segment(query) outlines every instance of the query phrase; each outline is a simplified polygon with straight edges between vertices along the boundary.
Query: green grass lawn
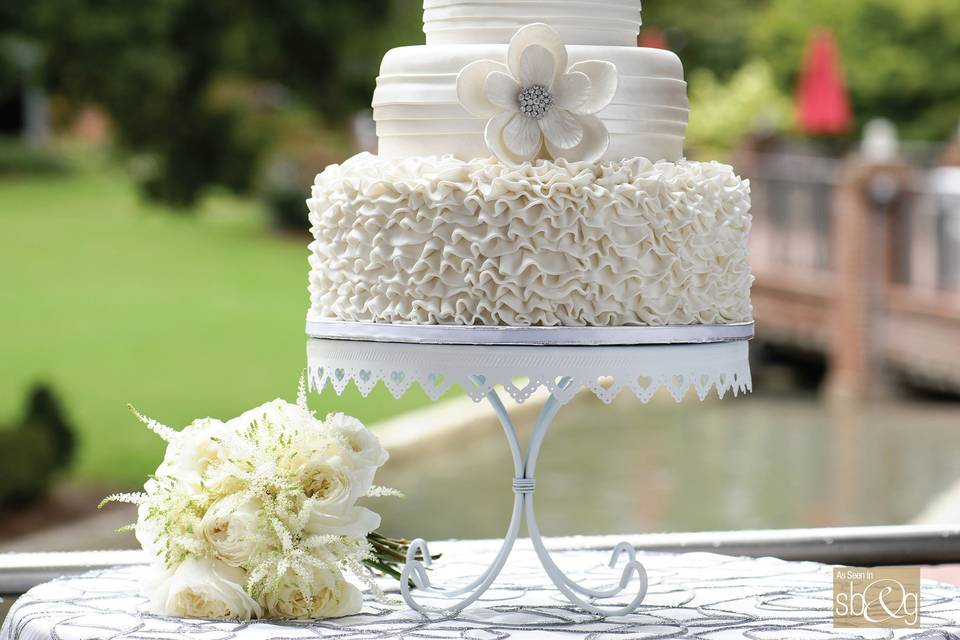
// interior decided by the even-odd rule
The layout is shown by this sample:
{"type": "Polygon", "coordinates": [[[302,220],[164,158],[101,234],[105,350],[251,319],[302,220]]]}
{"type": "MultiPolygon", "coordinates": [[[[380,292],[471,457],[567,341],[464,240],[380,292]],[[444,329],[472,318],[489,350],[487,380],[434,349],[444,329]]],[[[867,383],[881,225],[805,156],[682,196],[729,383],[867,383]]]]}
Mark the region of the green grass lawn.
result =
{"type": "MultiPolygon", "coordinates": [[[[51,382],[78,429],[81,442],[73,472],[82,480],[129,485],[139,484],[158,464],[163,444],[127,412],[127,402],[170,426],[181,426],[198,416],[230,417],[274,397],[294,399],[298,377],[305,364],[304,318],[308,303],[306,239],[282,237],[267,232],[257,202],[222,196],[210,197],[194,215],[174,212],[143,202],[132,183],[120,174],[100,170],[46,178],[7,178],[0,181],[0,425],[16,420],[30,384],[39,381],[51,382]]],[[[419,389],[396,402],[381,386],[364,402],[353,388],[341,399],[329,391],[311,401],[319,412],[342,410],[370,422],[427,402],[419,389]]]]}

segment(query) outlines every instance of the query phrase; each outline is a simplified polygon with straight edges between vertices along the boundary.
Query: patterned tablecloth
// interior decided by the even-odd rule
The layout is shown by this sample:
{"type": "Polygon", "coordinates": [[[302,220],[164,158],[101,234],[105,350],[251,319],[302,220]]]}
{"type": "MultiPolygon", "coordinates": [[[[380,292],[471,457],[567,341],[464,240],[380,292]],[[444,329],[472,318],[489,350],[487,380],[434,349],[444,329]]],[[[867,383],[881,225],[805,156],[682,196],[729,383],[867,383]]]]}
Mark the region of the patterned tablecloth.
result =
{"type": "MultiPolygon", "coordinates": [[[[310,622],[261,622],[242,624],[165,618],[142,613],[145,599],[138,591],[143,568],[135,566],[96,571],[47,583],[30,590],[15,603],[0,632],[0,640],[182,639],[189,640],[271,640],[330,637],[346,640],[392,638],[494,640],[554,637],[595,640],[673,638],[755,638],[763,640],[805,638],[960,638],[960,588],[925,581],[922,589],[922,630],[837,630],[831,625],[832,575],[830,566],[765,559],[741,559],[709,554],[640,554],[650,577],[649,595],[636,614],[607,619],[575,610],[550,585],[530,547],[522,540],[497,583],[480,602],[456,617],[426,618],[399,604],[386,605],[368,601],[361,614],[345,619],[310,622]]],[[[483,570],[483,562],[492,556],[489,545],[470,543],[436,544],[444,556],[431,574],[436,585],[466,584],[483,570]]],[[[558,563],[573,577],[595,587],[608,585],[620,575],[606,566],[609,551],[570,549],[555,553],[558,563]]],[[[628,593],[604,605],[631,598],[628,593]]]]}

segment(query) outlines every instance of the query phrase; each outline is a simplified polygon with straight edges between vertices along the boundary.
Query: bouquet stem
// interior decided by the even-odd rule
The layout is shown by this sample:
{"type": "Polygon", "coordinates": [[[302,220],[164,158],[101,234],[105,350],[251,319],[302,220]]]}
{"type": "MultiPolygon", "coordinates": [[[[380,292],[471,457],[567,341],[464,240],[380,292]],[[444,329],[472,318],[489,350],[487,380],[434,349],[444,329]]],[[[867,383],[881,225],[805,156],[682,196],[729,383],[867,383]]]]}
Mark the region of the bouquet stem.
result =
{"type": "MultiPolygon", "coordinates": [[[[367,541],[371,546],[374,554],[363,562],[369,568],[375,572],[392,577],[398,580],[402,577],[401,572],[406,560],[406,556],[411,542],[405,539],[389,538],[373,531],[367,537],[367,541]]],[[[417,553],[416,560],[424,561],[422,553],[417,553]]],[[[432,560],[440,559],[441,554],[431,555],[432,560]]]]}

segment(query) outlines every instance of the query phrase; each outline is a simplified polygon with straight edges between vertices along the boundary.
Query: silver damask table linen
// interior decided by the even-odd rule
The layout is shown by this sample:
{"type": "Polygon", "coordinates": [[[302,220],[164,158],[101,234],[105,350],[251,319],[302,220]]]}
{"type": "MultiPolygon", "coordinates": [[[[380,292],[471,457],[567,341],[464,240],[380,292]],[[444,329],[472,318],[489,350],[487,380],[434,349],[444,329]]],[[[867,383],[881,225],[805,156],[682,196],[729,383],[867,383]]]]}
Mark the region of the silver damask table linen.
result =
{"type": "MultiPolygon", "coordinates": [[[[649,594],[637,611],[625,616],[604,618],[575,609],[549,584],[527,540],[522,540],[494,586],[474,605],[457,616],[424,617],[400,604],[382,604],[367,600],[361,614],[343,619],[308,622],[268,622],[234,623],[166,618],[144,613],[146,598],[139,590],[143,567],[132,566],[96,571],[50,582],[30,590],[15,603],[0,632],[0,640],[91,640],[95,639],[204,640],[275,640],[321,638],[352,640],[391,638],[490,640],[556,638],[597,640],[673,638],[754,638],[759,640],[845,638],[960,638],[960,588],[924,581],[922,599],[922,630],[840,630],[832,628],[832,569],[827,565],[766,559],[740,559],[711,554],[640,554],[650,579],[649,594]]],[[[620,575],[608,567],[609,550],[591,549],[588,538],[555,551],[556,560],[573,578],[600,589],[620,575]]],[[[465,583],[484,570],[491,554],[491,544],[460,542],[435,545],[445,556],[432,572],[446,584],[465,583]]],[[[616,606],[616,598],[603,604],[616,606]]]]}

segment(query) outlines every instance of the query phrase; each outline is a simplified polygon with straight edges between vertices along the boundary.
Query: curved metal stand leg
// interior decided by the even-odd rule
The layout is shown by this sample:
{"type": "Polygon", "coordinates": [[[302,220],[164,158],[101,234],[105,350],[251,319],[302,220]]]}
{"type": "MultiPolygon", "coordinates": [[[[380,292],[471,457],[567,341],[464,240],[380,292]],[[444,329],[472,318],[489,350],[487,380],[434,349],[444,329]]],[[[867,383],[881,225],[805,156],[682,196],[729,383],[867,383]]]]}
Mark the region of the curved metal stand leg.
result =
{"type": "MultiPolygon", "coordinates": [[[[414,540],[408,549],[405,565],[401,573],[401,593],[408,606],[421,613],[426,614],[430,613],[448,615],[458,613],[479,599],[495,580],[502,570],[518,537],[523,519],[523,495],[516,493],[511,520],[502,545],[492,564],[475,580],[466,586],[456,589],[440,589],[432,586],[427,570],[431,555],[425,540],[421,539],[414,540]],[[416,601],[410,585],[411,580],[419,590],[435,597],[454,598],[470,594],[465,598],[448,607],[439,609],[425,606],[416,601]],[[423,561],[417,560],[418,555],[423,561]]],[[[500,422],[509,445],[514,464],[515,477],[521,477],[523,470],[523,463],[520,443],[514,426],[505,407],[496,392],[492,390],[486,395],[500,422]]]]}
{"type": "MultiPolygon", "coordinates": [[[[522,453],[516,430],[499,396],[492,390],[487,397],[499,419],[510,446],[515,472],[513,484],[515,499],[511,522],[501,548],[492,564],[473,582],[458,589],[443,590],[432,586],[426,568],[430,563],[430,553],[425,541],[419,538],[411,544],[401,576],[401,592],[409,607],[421,613],[456,614],[478,600],[493,583],[504,567],[519,533],[520,526],[526,517],[529,534],[536,553],[549,578],[571,603],[582,609],[596,614],[610,616],[625,615],[637,609],[646,595],[648,581],[645,569],[635,558],[637,552],[626,542],[618,543],[613,552],[608,566],[615,568],[621,556],[627,555],[628,560],[622,571],[618,586],[608,589],[592,589],[581,586],[564,574],[554,562],[542,539],[537,522],[533,499],[536,464],[546,434],[561,405],[554,395],[548,399],[535,424],[526,457],[522,453]],[[611,609],[595,606],[593,599],[614,597],[626,590],[635,576],[639,581],[639,589],[629,604],[611,609]],[[417,602],[410,587],[411,581],[421,590],[435,597],[452,598],[468,596],[449,607],[438,609],[424,606],[417,602]]],[[[560,382],[564,388],[570,381],[566,379],[560,382]]]]}
{"type": "MultiPolygon", "coordinates": [[[[565,575],[553,561],[542,540],[535,513],[533,493],[531,492],[524,496],[527,527],[533,546],[542,565],[553,583],[573,604],[587,611],[598,614],[614,616],[627,614],[637,609],[645,597],[648,585],[648,579],[644,567],[635,559],[636,553],[633,547],[625,542],[618,544],[613,551],[609,566],[614,569],[622,555],[627,554],[628,560],[621,574],[618,586],[604,590],[591,589],[581,586],[565,575]],[[635,575],[639,580],[639,589],[631,602],[622,607],[614,609],[601,608],[581,598],[577,594],[594,598],[610,598],[622,593],[629,585],[635,575]]],[[[524,471],[524,478],[534,478],[540,450],[547,433],[561,405],[552,395],[548,400],[534,428],[531,438],[524,471]]],[[[567,379],[561,381],[562,388],[570,383],[567,379]]]]}

